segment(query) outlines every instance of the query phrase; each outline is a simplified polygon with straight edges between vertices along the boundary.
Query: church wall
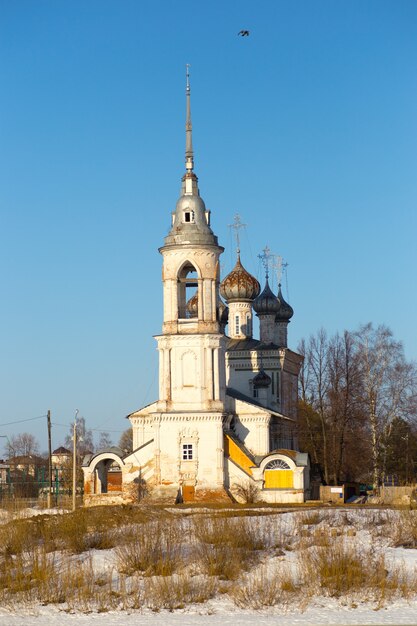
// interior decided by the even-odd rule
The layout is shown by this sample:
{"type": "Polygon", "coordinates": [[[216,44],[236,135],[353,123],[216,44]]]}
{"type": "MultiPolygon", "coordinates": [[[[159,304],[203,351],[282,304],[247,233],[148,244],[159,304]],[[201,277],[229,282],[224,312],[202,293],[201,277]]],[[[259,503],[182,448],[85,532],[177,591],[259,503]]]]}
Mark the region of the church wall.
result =
{"type": "Polygon", "coordinates": [[[266,416],[254,414],[240,414],[235,422],[234,430],[238,438],[253,455],[266,455],[269,451],[269,427],[270,415],[266,416]]]}
{"type": "Polygon", "coordinates": [[[222,415],[201,415],[164,416],[161,424],[159,436],[159,449],[157,437],[155,451],[155,464],[159,471],[156,481],[163,485],[173,484],[178,485],[182,483],[194,485],[198,488],[206,488],[215,489],[223,485],[224,474],[223,465],[223,436],[222,415]]]}
{"type": "Polygon", "coordinates": [[[292,373],[285,371],[282,374],[282,384],[281,382],[282,389],[281,412],[291,418],[296,419],[297,417],[298,391],[298,377],[292,373]]]}

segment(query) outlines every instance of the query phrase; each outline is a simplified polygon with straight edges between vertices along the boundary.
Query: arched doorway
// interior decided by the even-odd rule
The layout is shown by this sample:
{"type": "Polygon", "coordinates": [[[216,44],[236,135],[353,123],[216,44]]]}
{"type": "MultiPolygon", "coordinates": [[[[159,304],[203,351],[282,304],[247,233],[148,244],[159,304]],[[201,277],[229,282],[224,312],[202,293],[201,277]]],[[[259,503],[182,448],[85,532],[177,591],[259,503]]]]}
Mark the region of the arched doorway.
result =
{"type": "Polygon", "coordinates": [[[86,493],[93,494],[120,493],[123,491],[123,471],[124,463],[121,454],[109,450],[98,453],[88,460],[88,464],[84,467],[85,481],[84,487],[86,493]]]}

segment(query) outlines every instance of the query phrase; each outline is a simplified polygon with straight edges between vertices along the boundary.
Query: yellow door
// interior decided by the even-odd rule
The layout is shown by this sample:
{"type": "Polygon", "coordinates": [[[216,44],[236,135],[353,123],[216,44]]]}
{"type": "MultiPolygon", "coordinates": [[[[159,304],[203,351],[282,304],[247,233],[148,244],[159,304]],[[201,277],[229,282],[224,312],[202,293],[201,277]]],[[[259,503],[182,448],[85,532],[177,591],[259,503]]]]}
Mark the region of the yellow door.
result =
{"type": "Polygon", "coordinates": [[[272,470],[265,470],[264,475],[265,482],[263,487],[267,489],[281,489],[285,488],[289,489],[293,488],[293,470],[277,469],[272,470]]]}

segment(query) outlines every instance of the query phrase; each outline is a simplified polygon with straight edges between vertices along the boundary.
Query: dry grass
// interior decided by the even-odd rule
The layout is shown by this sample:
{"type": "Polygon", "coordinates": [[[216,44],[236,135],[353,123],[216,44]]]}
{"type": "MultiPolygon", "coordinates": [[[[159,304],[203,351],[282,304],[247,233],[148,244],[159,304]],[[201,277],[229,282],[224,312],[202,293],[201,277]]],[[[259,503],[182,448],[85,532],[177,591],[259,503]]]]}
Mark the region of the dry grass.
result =
{"type": "Polygon", "coordinates": [[[401,546],[407,548],[417,548],[417,511],[407,510],[398,511],[399,519],[397,524],[390,524],[389,530],[389,534],[392,539],[394,546],[401,546]]]}
{"type": "Polygon", "coordinates": [[[230,595],[237,606],[243,609],[253,609],[257,610],[272,606],[288,604],[294,596],[297,590],[295,578],[289,567],[284,567],[270,571],[266,567],[262,567],[255,572],[246,576],[242,581],[232,587],[230,595]]]}
{"type": "Polygon", "coordinates": [[[298,557],[299,575],[306,593],[310,595],[321,595],[336,597],[357,595],[366,600],[376,601],[381,605],[388,599],[396,596],[407,597],[416,590],[416,575],[407,574],[403,566],[388,564],[384,554],[379,554],[369,548],[365,549],[352,542],[346,543],[342,538],[324,547],[314,546],[306,550],[300,550],[298,557]]]}
{"type": "Polygon", "coordinates": [[[229,545],[237,549],[244,548],[253,551],[265,549],[265,543],[256,520],[252,519],[242,518],[206,517],[195,521],[194,528],[194,533],[197,539],[201,542],[214,545],[229,545]]]}
{"type": "Polygon", "coordinates": [[[223,580],[236,580],[242,572],[246,571],[259,560],[259,552],[265,548],[264,539],[253,521],[245,518],[230,519],[226,518],[206,518],[197,521],[194,526],[194,533],[197,543],[196,551],[203,570],[208,576],[215,576],[223,580]]]}
{"type": "Polygon", "coordinates": [[[215,580],[199,576],[194,577],[184,574],[169,577],[156,577],[147,580],[145,586],[145,594],[147,606],[153,610],[158,611],[162,609],[174,610],[183,608],[190,604],[197,604],[203,603],[214,596],[216,592],[216,585],[215,580]]]}
{"type": "Polygon", "coordinates": [[[157,522],[145,524],[139,527],[134,527],[124,534],[122,538],[123,543],[115,549],[117,568],[119,572],[129,575],[139,572],[147,576],[171,576],[182,564],[181,549],[181,528],[178,520],[173,520],[169,523],[157,522]]]}
{"type": "MultiPolygon", "coordinates": [[[[0,605],[12,608],[22,604],[60,604],[63,610],[90,612],[143,608],[174,610],[192,604],[205,602],[217,593],[227,593],[238,607],[256,610],[272,606],[305,605],[312,597],[323,596],[359,601],[373,601],[379,606],[396,597],[410,598],[417,593],[417,577],[400,566],[388,562],[383,554],[359,545],[354,538],[356,514],[344,514],[319,511],[300,512],[293,525],[279,515],[260,520],[259,512],[249,517],[250,509],[227,511],[222,509],[198,514],[177,515],[149,506],[145,511],[127,507],[107,508],[83,509],[70,514],[22,519],[0,526],[0,605]],[[115,569],[97,572],[90,550],[114,547],[115,569]],[[292,569],[280,561],[274,568],[258,565],[290,548],[298,552],[296,563],[292,569]]],[[[417,547],[417,513],[405,510],[396,516],[371,512],[356,524],[372,533],[378,528],[391,536],[395,545],[417,547]]]]}
{"type": "Polygon", "coordinates": [[[300,524],[304,526],[310,526],[319,524],[322,520],[322,515],[320,511],[310,511],[308,512],[303,513],[299,516],[300,520],[300,524]]]}

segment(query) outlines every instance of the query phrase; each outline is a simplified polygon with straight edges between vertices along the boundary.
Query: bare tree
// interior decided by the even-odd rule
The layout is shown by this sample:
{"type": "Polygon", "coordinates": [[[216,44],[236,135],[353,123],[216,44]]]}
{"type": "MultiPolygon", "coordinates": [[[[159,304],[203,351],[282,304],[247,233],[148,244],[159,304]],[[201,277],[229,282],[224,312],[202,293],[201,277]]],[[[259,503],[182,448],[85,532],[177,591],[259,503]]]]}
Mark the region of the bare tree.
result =
{"type": "MultiPolygon", "coordinates": [[[[321,329],[317,334],[310,336],[308,344],[304,344],[304,370],[301,379],[304,386],[303,392],[304,396],[304,400],[313,410],[319,421],[320,428],[321,458],[325,481],[329,483],[328,435],[328,392],[329,388],[328,355],[329,344],[325,330],[321,329]]],[[[314,441],[313,433],[311,432],[314,441]]]]}
{"type": "Polygon", "coordinates": [[[131,427],[127,429],[126,429],[122,434],[119,441],[119,447],[127,454],[131,453],[133,449],[133,431],[131,427]]]}
{"type": "Polygon", "coordinates": [[[97,448],[100,449],[110,448],[113,445],[111,437],[109,433],[105,431],[101,431],[103,432],[100,432],[99,442],[97,448]]]}
{"type": "Polygon", "coordinates": [[[6,452],[9,458],[20,456],[24,456],[39,455],[39,444],[36,438],[32,434],[24,432],[26,433],[16,434],[18,435],[12,435],[5,446],[6,452]]]}
{"type": "Polygon", "coordinates": [[[307,350],[306,342],[303,338],[299,343],[297,351],[303,356],[303,360],[299,375],[299,394],[298,417],[298,437],[300,442],[304,442],[309,449],[315,464],[319,464],[318,439],[315,424],[315,414],[309,402],[309,374],[308,359],[306,358],[307,350]]]}
{"type": "Polygon", "coordinates": [[[347,478],[346,457],[347,440],[349,431],[359,432],[362,421],[362,415],[360,409],[361,386],[359,360],[353,335],[349,331],[344,331],[343,335],[336,334],[329,342],[328,359],[329,388],[328,392],[329,408],[329,424],[331,436],[331,465],[334,484],[339,484],[342,478],[347,478]]]}
{"type": "Polygon", "coordinates": [[[363,408],[367,417],[371,437],[373,482],[377,490],[383,476],[384,460],[386,456],[384,452],[385,443],[390,434],[395,417],[408,421],[416,418],[417,380],[417,369],[415,363],[406,362],[402,344],[394,339],[391,330],[382,325],[375,328],[370,324],[361,327],[356,334],[357,348],[359,353],[361,373],[363,388],[363,408]]]}
{"type": "MultiPolygon", "coordinates": [[[[307,342],[302,341],[299,348],[304,357],[304,365],[300,374],[300,394],[299,419],[305,430],[301,439],[314,460],[322,465],[325,481],[338,483],[342,480],[372,480],[377,488],[380,483],[387,463],[392,471],[394,460],[391,454],[394,430],[399,419],[409,424],[417,418],[417,366],[405,360],[402,344],[394,339],[390,330],[383,325],[375,329],[370,323],[353,333],[346,331],[341,335],[337,334],[328,340],[325,331],[321,330],[307,342]],[[388,441],[391,446],[391,450],[388,454],[388,441]]],[[[407,444],[410,451],[411,435],[407,435],[407,444]]]]}
{"type": "MultiPolygon", "coordinates": [[[[86,421],[84,417],[78,417],[76,425],[77,447],[77,455],[82,458],[85,455],[94,451],[93,435],[92,430],[86,428],[86,421]]],[[[73,441],[73,428],[71,425],[70,431],[65,440],[65,446],[70,449],[72,449],[73,441]]]]}

